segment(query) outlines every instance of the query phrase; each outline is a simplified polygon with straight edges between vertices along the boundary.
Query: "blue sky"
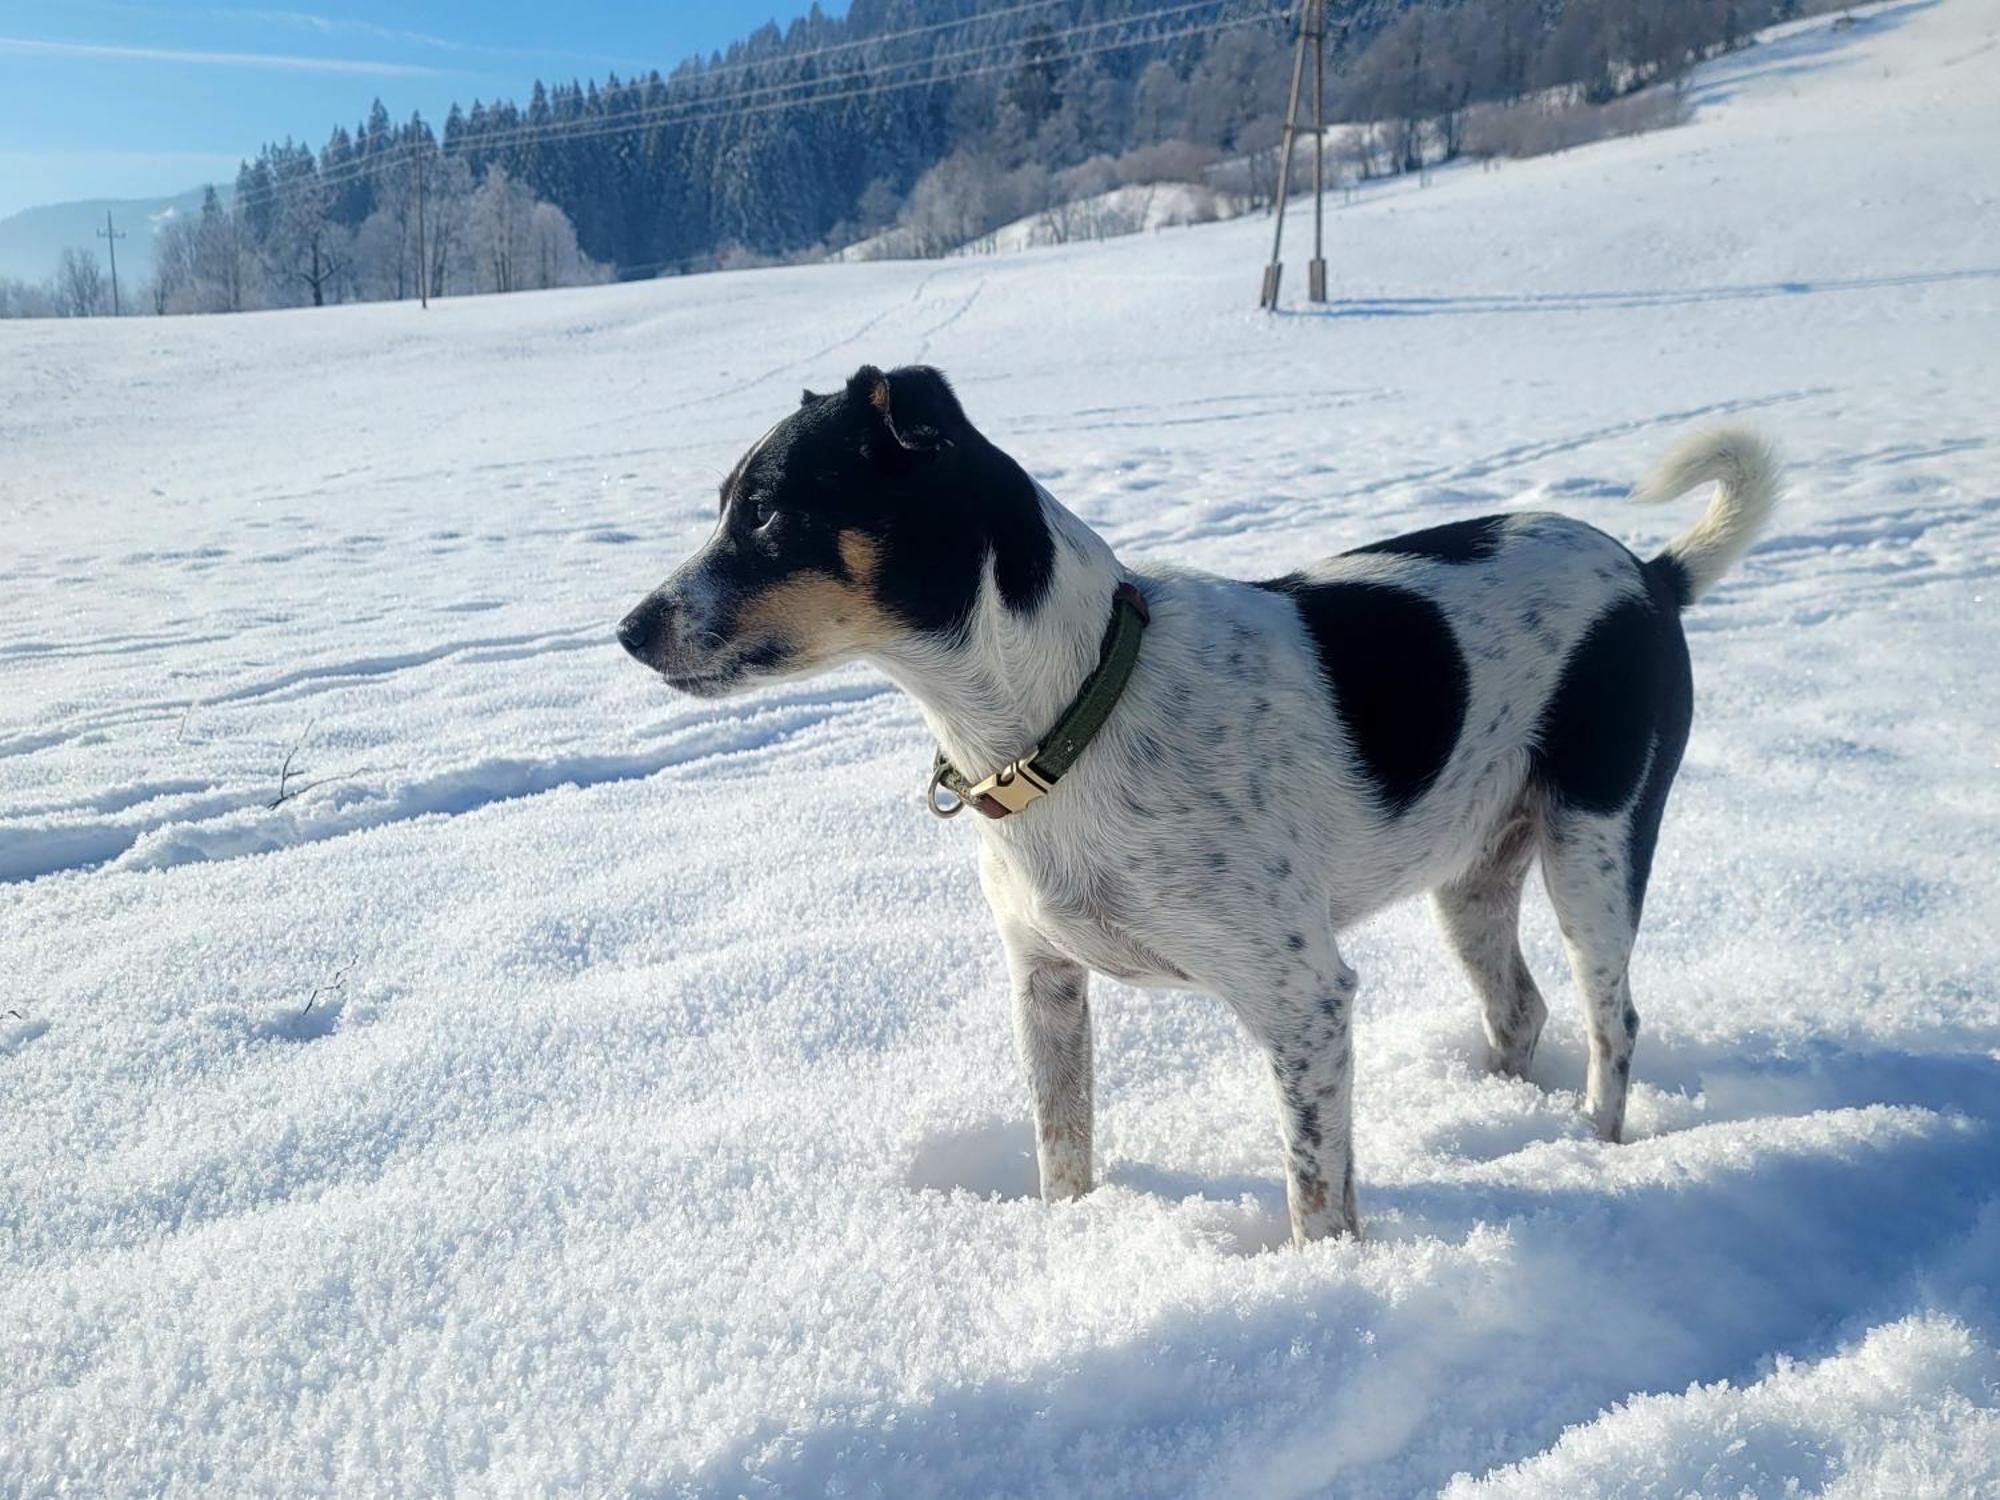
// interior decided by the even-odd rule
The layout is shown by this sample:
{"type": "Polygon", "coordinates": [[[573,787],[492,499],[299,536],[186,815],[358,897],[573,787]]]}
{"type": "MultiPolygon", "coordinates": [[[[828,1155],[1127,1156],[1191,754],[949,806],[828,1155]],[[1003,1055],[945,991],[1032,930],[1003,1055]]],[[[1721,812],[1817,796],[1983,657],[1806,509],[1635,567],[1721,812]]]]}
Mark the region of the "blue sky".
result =
{"type": "MultiPolygon", "coordinates": [[[[153,0],[0,0],[0,217],[37,204],[89,198],[166,195],[211,179],[233,178],[236,162],[267,139],[298,138],[318,146],[336,122],[357,122],[378,95],[399,119],[414,109],[439,122],[450,102],[504,96],[524,99],[535,78],[583,78],[661,67],[720,46],[771,18],[784,22],[807,11],[812,0],[651,0],[437,0],[433,3],[153,0]]],[[[847,0],[822,0],[823,11],[841,14],[847,0]]]]}

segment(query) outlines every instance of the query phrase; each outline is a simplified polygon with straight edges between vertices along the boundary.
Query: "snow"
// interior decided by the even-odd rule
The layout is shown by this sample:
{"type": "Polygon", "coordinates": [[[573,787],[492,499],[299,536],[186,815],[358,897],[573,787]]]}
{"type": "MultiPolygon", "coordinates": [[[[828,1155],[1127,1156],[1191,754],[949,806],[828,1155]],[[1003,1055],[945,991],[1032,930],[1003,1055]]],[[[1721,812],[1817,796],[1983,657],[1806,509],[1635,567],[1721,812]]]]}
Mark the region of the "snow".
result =
{"type": "Polygon", "coordinates": [[[1909,1],[1794,27],[1701,72],[1684,129],[1368,193],[1328,214],[1334,306],[1255,312],[1262,219],[993,258],[789,269],[494,299],[207,319],[8,325],[0,371],[0,1081],[1,1493],[844,1495],[1979,1495],[2000,1491],[2000,1152],[2000,754],[1991,639],[2000,524],[2000,293],[1995,0],[1909,1]],[[1526,947],[1554,1011],[1532,1084],[1479,1077],[1475,1007],[1416,906],[1357,930],[1361,1242],[1289,1249],[1266,1082],[1222,1006],[1098,983],[1099,1191],[1060,1208],[1031,1198],[1025,1099],[968,832],[920,810],[929,749],[912,707],[862,668],[721,705],[669,698],[611,643],[610,624],[708,531],[716,480],[804,385],[917,358],[952,372],[975,419],[1126,553],[1252,574],[1455,515],[1554,505],[1652,547],[1689,517],[1624,505],[1625,487],[1679,434],[1725,415],[1755,423],[1790,456],[1791,491],[1773,533],[1689,619],[1699,705],[1633,969],[1642,1034],[1627,1146],[1590,1142],[1574,1116],[1584,1049],[1546,905],[1531,903],[1526,947]]]}
{"type": "MultiPolygon", "coordinates": [[[[1195,183],[1166,181],[1126,185],[1082,197],[1008,222],[952,252],[956,255],[987,255],[1007,253],[1071,242],[1093,241],[1231,219],[1245,212],[1243,199],[1195,183]]],[[[918,253],[916,236],[906,227],[894,227],[835,251],[827,260],[836,263],[868,262],[888,258],[914,258],[918,253]]]]}

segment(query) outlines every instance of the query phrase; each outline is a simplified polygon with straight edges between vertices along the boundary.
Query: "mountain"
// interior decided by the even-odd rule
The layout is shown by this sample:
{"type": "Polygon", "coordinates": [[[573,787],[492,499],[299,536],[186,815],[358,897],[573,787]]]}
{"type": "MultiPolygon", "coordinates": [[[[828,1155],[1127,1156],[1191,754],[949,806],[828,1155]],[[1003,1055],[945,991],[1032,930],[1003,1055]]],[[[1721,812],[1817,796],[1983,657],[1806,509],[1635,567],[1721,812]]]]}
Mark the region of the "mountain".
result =
{"type": "Polygon", "coordinates": [[[150,274],[152,266],[151,240],[155,228],[173,214],[199,212],[203,189],[195,188],[170,197],[139,199],[96,199],[28,208],[0,220],[0,276],[39,281],[51,275],[63,249],[72,245],[96,247],[102,257],[104,242],[97,236],[110,212],[114,226],[127,236],[116,244],[120,282],[135,286],[150,274]]]}

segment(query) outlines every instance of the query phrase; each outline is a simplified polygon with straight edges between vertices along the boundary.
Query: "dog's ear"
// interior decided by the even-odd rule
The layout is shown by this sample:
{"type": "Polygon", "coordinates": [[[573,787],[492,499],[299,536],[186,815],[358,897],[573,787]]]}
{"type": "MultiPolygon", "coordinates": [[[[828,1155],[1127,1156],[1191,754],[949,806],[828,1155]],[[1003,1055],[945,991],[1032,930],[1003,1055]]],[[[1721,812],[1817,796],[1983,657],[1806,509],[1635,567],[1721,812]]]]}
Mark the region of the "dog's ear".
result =
{"type": "Polygon", "coordinates": [[[866,406],[900,447],[911,453],[926,453],[953,446],[964,425],[964,415],[943,373],[929,366],[904,366],[886,374],[873,366],[864,365],[851,377],[847,388],[850,399],[866,406]]]}

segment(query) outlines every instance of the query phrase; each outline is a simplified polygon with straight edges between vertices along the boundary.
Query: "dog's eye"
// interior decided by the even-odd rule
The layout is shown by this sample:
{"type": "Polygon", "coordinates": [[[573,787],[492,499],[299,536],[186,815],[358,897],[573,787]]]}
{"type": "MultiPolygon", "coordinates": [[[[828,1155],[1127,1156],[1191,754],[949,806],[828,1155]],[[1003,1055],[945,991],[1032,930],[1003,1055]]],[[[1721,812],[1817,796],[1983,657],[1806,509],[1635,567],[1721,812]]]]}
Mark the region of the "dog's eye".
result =
{"type": "Polygon", "coordinates": [[[768,527],[778,514],[777,508],[768,501],[757,501],[753,510],[753,525],[758,531],[768,527]]]}

